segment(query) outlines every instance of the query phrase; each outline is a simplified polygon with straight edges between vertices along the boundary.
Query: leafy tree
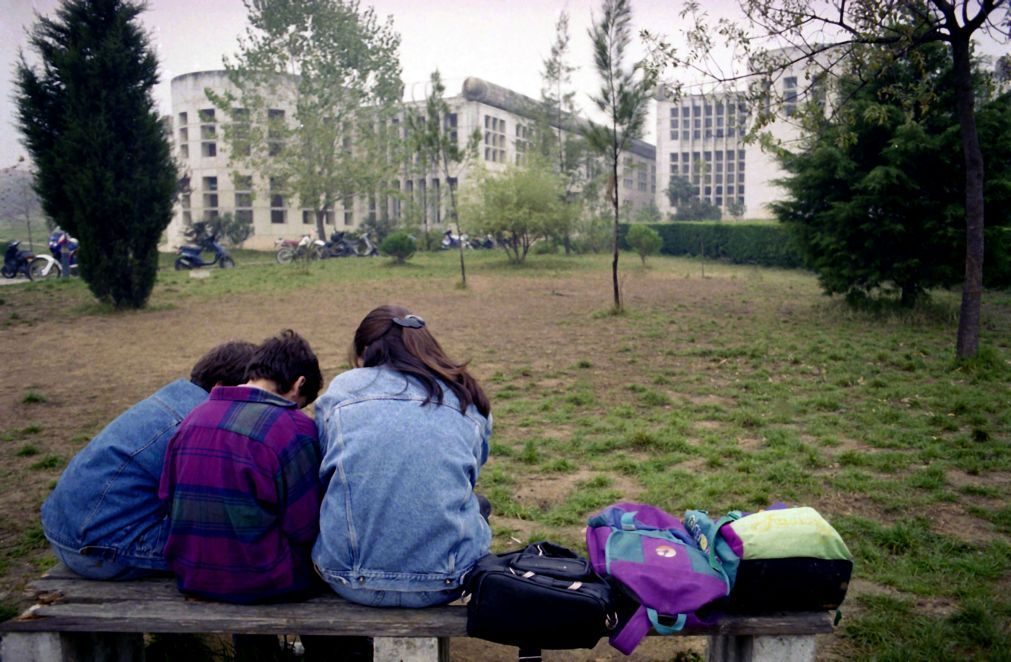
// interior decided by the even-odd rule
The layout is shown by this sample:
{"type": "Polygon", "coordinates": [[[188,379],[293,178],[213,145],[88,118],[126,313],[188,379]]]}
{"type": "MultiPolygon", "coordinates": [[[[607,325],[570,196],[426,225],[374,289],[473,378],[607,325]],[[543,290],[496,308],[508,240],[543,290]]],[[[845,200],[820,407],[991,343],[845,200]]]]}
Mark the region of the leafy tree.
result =
{"type": "Polygon", "coordinates": [[[380,250],[383,254],[388,255],[394,258],[395,263],[402,264],[408,259],[413,256],[417,249],[417,244],[414,238],[405,231],[395,231],[387,236],[381,243],[380,250]]]}
{"type": "Polygon", "coordinates": [[[676,208],[674,219],[679,221],[692,220],[720,220],[722,216],[721,209],[707,200],[701,200],[698,195],[696,186],[686,177],[671,174],[669,185],[665,191],[672,206],[676,208]]]}
{"type": "Polygon", "coordinates": [[[314,210],[318,237],[325,239],[325,217],[337,204],[352,205],[355,196],[384,194],[396,170],[398,138],[392,123],[399,111],[402,87],[398,50],[400,38],[393,30],[391,17],[381,24],[372,8],[362,9],[358,0],[316,0],[312,2],[289,2],[278,0],[243,0],[249,15],[249,28],[234,60],[226,58],[224,65],[235,91],[218,94],[208,91],[208,98],[231,119],[224,127],[232,164],[241,169],[251,169],[295,196],[302,207],[314,210]],[[293,109],[293,116],[284,115],[285,109],[293,109]]]}
{"type": "MultiPolygon", "coordinates": [[[[916,58],[892,62],[869,80],[862,78],[857,57],[839,80],[838,93],[848,99],[845,112],[816,121],[798,153],[781,152],[781,162],[788,175],[781,182],[789,197],[773,205],[774,212],[794,231],[826,294],[843,293],[854,304],[878,293],[897,292],[902,304],[910,307],[932,287],[952,285],[960,280],[963,260],[952,248],[963,245],[964,193],[958,176],[963,166],[959,159],[958,121],[952,112],[954,91],[952,60],[942,45],[935,43],[919,47],[916,58]],[[935,102],[925,105],[904,103],[904,91],[914,86],[928,90],[935,102]]],[[[986,203],[989,234],[1011,222],[1011,98],[983,105],[976,114],[984,159],[990,169],[986,203]]]]}
{"type": "MultiPolygon", "coordinates": [[[[448,124],[449,107],[444,98],[445,88],[437,69],[431,76],[431,86],[423,113],[411,112],[407,114],[410,148],[417,155],[422,174],[426,175],[434,169],[441,177],[449,199],[448,212],[449,218],[456,224],[457,234],[461,235],[458,211],[456,183],[460,172],[469,160],[475,158],[481,135],[477,128],[469,137],[465,146],[460,146],[456,128],[448,124]]],[[[467,288],[463,241],[459,245],[461,287],[467,288]]],[[[435,202],[441,206],[441,199],[435,202]]]]}
{"type": "Polygon", "coordinates": [[[563,200],[569,207],[556,226],[553,240],[563,245],[567,255],[571,252],[571,240],[587,197],[597,193],[596,188],[588,185],[590,173],[587,167],[588,143],[576,129],[577,113],[572,77],[577,68],[569,64],[570,46],[569,17],[567,11],[562,11],[555,26],[555,39],[550,48],[550,55],[543,60],[541,100],[535,111],[537,119],[535,139],[539,154],[551,164],[564,181],[563,200]]]}
{"type": "MultiPolygon", "coordinates": [[[[699,2],[687,2],[685,12],[695,16],[694,27],[686,37],[690,51],[684,56],[650,34],[646,37],[656,45],[660,63],[700,71],[719,83],[749,78],[758,81],[749,94],[759,126],[773,119],[769,81],[797,63],[810,62],[822,73],[810,79],[807,89],[816,96],[822,94],[824,79],[856,52],[860,44],[882,47],[871,52],[865,79],[874,77],[873,69],[886,67],[888,61],[912,57],[927,44],[941,42],[950,49],[953,65],[951,108],[958,120],[963,159],[965,227],[965,253],[962,296],[955,354],[962,360],[978,353],[982,294],[984,246],[984,163],[979,139],[971,62],[972,40],[983,31],[1006,40],[1011,38],[1011,2],[1007,0],[754,0],[738,0],[748,24],[743,26],[722,19],[715,27],[700,10],[699,2]],[[718,34],[729,42],[728,46],[750,63],[752,70],[745,75],[724,74],[707,59],[718,34]],[[787,50],[767,50],[768,46],[789,46],[787,50]]],[[[922,96],[918,102],[931,102],[922,96]]]]}
{"type": "Polygon", "coordinates": [[[659,233],[654,229],[646,225],[634,224],[629,229],[625,238],[627,243],[640,257],[643,265],[646,265],[646,257],[658,253],[664,243],[659,233]]]}
{"type": "Polygon", "coordinates": [[[253,234],[254,228],[251,218],[243,218],[230,212],[226,212],[215,218],[187,224],[187,234],[191,234],[196,237],[211,236],[218,237],[222,243],[231,246],[239,246],[253,234]]]}
{"type": "Polygon", "coordinates": [[[613,210],[612,263],[613,310],[620,313],[622,306],[618,276],[619,246],[620,201],[618,187],[621,156],[631,140],[642,135],[654,79],[639,63],[627,68],[624,62],[627,48],[630,42],[631,9],[628,0],[604,0],[603,13],[599,21],[595,21],[589,31],[593,46],[595,64],[602,86],[592,99],[597,107],[607,118],[605,124],[592,124],[587,132],[587,138],[592,148],[604,157],[608,170],[608,185],[607,194],[613,210]]]}
{"type": "Polygon", "coordinates": [[[696,189],[695,185],[686,177],[680,175],[672,174],[670,177],[668,186],[665,192],[668,197],[670,205],[676,208],[697,198],[696,189]]]}
{"type": "Polygon", "coordinates": [[[500,174],[482,176],[467,201],[468,228],[480,235],[492,234],[514,264],[523,262],[532,245],[537,241],[551,236],[553,226],[565,212],[565,206],[561,201],[562,181],[550,166],[538,159],[529,159],[525,164],[510,167],[500,174]]]}
{"type": "Polygon", "coordinates": [[[677,221],[721,220],[722,216],[721,209],[708,200],[702,200],[697,197],[693,197],[689,201],[678,206],[673,219],[677,221]]]}
{"type": "Polygon", "coordinates": [[[736,199],[731,199],[727,205],[727,211],[733,219],[738,219],[742,218],[745,212],[745,208],[744,204],[735,198],[736,199]]]}
{"type": "Polygon", "coordinates": [[[143,308],[155,283],[158,260],[157,245],[170,220],[177,180],[176,171],[151,92],[158,80],[156,59],[137,18],[144,6],[127,0],[65,0],[53,18],[40,18],[31,33],[30,44],[42,59],[41,71],[32,68],[22,54],[16,66],[18,123],[27,149],[38,169],[34,184],[46,213],[62,228],[80,240],[79,259],[80,273],[97,299],[119,308],[143,308]]]}
{"type": "Polygon", "coordinates": [[[663,215],[653,200],[650,201],[636,210],[633,218],[633,222],[640,223],[660,223],[663,219],[663,215]]]}

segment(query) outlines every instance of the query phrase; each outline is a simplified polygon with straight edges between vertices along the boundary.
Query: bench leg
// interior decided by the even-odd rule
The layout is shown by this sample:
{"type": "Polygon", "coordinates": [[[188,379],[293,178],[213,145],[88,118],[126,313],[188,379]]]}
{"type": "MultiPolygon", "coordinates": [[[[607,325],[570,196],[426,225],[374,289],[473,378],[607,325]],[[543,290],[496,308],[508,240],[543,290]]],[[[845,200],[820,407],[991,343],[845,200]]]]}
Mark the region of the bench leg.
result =
{"type": "Polygon", "coordinates": [[[374,661],[379,662],[449,662],[449,638],[383,638],[377,637],[373,639],[374,653],[374,661]]]}
{"type": "Polygon", "coordinates": [[[144,657],[143,634],[79,633],[6,633],[0,645],[0,659],[21,662],[75,662],[79,660],[92,660],[96,662],[127,662],[142,661],[144,657]]]}
{"type": "Polygon", "coordinates": [[[714,635],[709,637],[707,662],[815,662],[816,640],[814,635],[798,636],[722,636],[714,635]]]}

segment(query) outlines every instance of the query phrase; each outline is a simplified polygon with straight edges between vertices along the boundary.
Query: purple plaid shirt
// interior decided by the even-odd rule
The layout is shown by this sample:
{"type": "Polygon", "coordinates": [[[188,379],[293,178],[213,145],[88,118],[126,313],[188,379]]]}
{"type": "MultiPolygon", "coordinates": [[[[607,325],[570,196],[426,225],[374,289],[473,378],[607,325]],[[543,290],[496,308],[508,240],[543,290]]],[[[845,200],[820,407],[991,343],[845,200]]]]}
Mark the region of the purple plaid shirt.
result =
{"type": "Polygon", "coordinates": [[[318,479],[320,452],[315,425],[294,403],[255,387],[215,387],[208,400],[194,409],[183,421],[168,446],[158,494],[170,514],[170,529],[165,549],[168,566],[176,575],[180,590],[211,599],[233,602],[255,602],[290,597],[314,587],[316,578],[308,555],[318,532],[321,491],[318,479]]]}

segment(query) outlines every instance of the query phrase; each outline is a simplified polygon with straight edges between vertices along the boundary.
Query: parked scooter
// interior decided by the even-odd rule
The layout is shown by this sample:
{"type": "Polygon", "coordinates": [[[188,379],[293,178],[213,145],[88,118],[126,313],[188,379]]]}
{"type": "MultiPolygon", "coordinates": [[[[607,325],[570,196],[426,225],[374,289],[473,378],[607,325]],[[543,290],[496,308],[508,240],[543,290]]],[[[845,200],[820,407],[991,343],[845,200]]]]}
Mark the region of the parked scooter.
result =
{"type": "Polygon", "coordinates": [[[216,234],[203,236],[195,241],[197,245],[184,245],[178,248],[178,256],[174,265],[176,270],[184,270],[200,268],[217,264],[222,268],[233,268],[236,264],[228,252],[217,240],[216,234]],[[213,258],[208,260],[203,257],[204,252],[213,252],[213,258]]]}
{"type": "Polygon", "coordinates": [[[483,239],[477,238],[471,239],[469,242],[469,247],[473,249],[493,249],[496,245],[495,241],[491,234],[487,234],[483,239]]]}
{"type": "Polygon", "coordinates": [[[378,255],[378,250],[370,239],[367,232],[356,239],[351,238],[344,232],[333,232],[330,241],[326,242],[322,248],[321,258],[340,257],[370,257],[378,255]]]}
{"type": "Polygon", "coordinates": [[[78,241],[62,230],[56,229],[50,236],[48,244],[51,255],[40,254],[31,261],[30,267],[34,279],[44,279],[50,277],[60,277],[62,273],[62,254],[65,246],[68,252],[68,261],[70,269],[70,275],[76,275],[78,270],[77,259],[77,254],[79,246],[78,241]]]}
{"type": "Polygon", "coordinates": [[[33,279],[30,264],[35,256],[32,251],[20,247],[21,242],[16,240],[9,243],[5,253],[3,266],[0,272],[6,278],[12,279],[21,274],[25,275],[29,280],[33,279]]]}
{"type": "Polygon", "coordinates": [[[440,243],[440,249],[445,250],[454,249],[459,247],[463,243],[464,247],[470,247],[470,243],[468,239],[468,235],[465,233],[458,235],[453,233],[451,229],[446,229],[443,234],[443,237],[440,243]]]}

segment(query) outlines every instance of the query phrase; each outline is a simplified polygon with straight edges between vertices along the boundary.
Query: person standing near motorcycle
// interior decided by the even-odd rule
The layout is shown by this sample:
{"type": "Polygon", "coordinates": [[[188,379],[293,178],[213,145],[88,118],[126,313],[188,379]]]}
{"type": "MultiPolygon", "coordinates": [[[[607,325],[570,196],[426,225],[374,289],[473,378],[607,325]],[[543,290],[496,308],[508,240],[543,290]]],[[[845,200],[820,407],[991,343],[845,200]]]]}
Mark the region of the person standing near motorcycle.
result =
{"type": "Polygon", "coordinates": [[[167,445],[182,420],[199,404],[206,400],[210,390],[219,385],[235,385],[244,382],[246,369],[256,349],[254,344],[243,341],[230,341],[213,348],[194,364],[189,380],[174,381],[120,415],[87,444],[71,461],[42,507],[41,514],[43,531],[58,559],[74,572],[89,579],[108,580],[128,580],[168,570],[162,553],[169,525],[157,493],[167,445]]]}

